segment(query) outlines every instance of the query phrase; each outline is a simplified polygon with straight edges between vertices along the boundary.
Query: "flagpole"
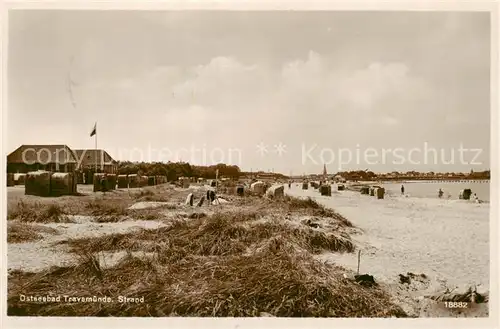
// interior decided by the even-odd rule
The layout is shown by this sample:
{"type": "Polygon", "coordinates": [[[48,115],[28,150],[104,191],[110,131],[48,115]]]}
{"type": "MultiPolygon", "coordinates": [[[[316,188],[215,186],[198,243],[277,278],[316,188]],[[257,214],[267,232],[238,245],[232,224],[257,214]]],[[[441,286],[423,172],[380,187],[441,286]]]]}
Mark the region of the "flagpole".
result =
{"type": "Polygon", "coordinates": [[[95,126],[95,171],[97,174],[97,134],[96,123],[95,126]]]}

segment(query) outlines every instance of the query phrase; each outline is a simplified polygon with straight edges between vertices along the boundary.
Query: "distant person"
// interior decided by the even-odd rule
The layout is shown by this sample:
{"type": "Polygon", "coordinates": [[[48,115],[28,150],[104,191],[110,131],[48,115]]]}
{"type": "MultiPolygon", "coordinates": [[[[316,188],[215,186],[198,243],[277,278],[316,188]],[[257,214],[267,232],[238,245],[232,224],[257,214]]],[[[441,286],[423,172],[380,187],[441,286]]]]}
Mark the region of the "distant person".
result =
{"type": "Polygon", "coordinates": [[[442,198],[442,197],[444,193],[442,189],[440,188],[438,192],[438,197],[441,198],[442,198]]]}
{"type": "Polygon", "coordinates": [[[474,192],[473,198],[475,203],[481,203],[481,202],[478,198],[477,194],[475,193],[474,192]]]}
{"type": "Polygon", "coordinates": [[[401,185],[401,194],[404,195],[405,191],[404,185],[401,185]]]}

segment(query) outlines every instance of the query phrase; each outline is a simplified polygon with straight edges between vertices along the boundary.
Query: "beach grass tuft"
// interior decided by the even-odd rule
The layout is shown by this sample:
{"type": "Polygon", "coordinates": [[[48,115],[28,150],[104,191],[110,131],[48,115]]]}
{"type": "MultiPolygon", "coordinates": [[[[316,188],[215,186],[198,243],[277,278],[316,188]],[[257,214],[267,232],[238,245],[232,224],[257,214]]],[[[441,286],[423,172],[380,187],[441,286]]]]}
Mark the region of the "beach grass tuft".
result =
{"type": "Polygon", "coordinates": [[[90,213],[90,215],[94,217],[97,222],[115,222],[123,220],[127,213],[127,205],[123,203],[119,202],[113,202],[109,200],[101,199],[87,201],[86,208],[90,213]]]}
{"type": "Polygon", "coordinates": [[[60,232],[58,230],[50,227],[28,223],[20,222],[9,221],[7,225],[7,243],[15,243],[32,242],[37,241],[43,239],[43,234],[57,234],[60,232]]]}
{"type": "Polygon", "coordinates": [[[37,203],[39,202],[30,203],[19,200],[18,203],[8,208],[8,220],[17,220],[23,222],[35,222],[39,223],[60,222],[69,222],[67,215],[63,207],[56,203],[47,204],[37,203]]]}
{"type": "Polygon", "coordinates": [[[325,207],[319,203],[315,200],[309,197],[305,198],[299,198],[286,195],[282,200],[282,201],[288,208],[290,211],[299,210],[311,210],[312,215],[316,216],[329,217],[337,219],[341,223],[345,226],[349,227],[353,227],[352,223],[344,217],[333,210],[325,207]]]}
{"type": "Polygon", "coordinates": [[[74,251],[85,250],[91,252],[120,250],[125,249],[151,251],[160,251],[165,246],[171,249],[177,249],[180,254],[201,255],[199,256],[230,255],[243,253],[246,249],[276,236],[281,236],[295,243],[301,248],[313,253],[320,253],[325,251],[338,252],[353,252],[355,248],[349,238],[337,232],[327,232],[315,230],[305,225],[290,225],[279,220],[272,220],[260,221],[256,220],[257,214],[253,212],[246,212],[225,213],[219,212],[210,216],[194,219],[173,221],[170,226],[156,229],[143,229],[137,232],[117,234],[110,236],[93,238],[71,239],[61,242],[68,245],[74,251]],[[143,246],[145,241],[157,243],[154,247],[147,243],[148,247],[143,246]]]}
{"type": "Polygon", "coordinates": [[[171,200],[171,197],[167,194],[164,193],[166,192],[162,189],[158,189],[154,190],[150,189],[144,189],[146,190],[142,190],[134,195],[134,199],[138,202],[146,201],[153,202],[166,202],[171,200]]]}

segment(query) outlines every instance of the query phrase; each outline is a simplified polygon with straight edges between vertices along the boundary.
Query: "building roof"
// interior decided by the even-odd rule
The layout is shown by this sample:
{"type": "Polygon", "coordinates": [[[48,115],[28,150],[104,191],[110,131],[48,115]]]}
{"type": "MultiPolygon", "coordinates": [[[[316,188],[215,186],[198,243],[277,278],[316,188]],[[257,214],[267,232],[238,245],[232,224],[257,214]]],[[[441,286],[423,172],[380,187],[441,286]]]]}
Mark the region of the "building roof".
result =
{"type": "Polygon", "coordinates": [[[79,149],[74,151],[77,160],[80,164],[80,166],[92,166],[96,164],[101,165],[106,165],[115,164],[116,162],[105,150],[99,149],[79,149]]]}
{"type": "Polygon", "coordinates": [[[52,163],[57,163],[61,164],[70,163],[77,163],[77,159],[74,152],[66,145],[22,145],[7,156],[7,163],[21,163],[30,164],[39,163],[43,164],[52,163]]]}

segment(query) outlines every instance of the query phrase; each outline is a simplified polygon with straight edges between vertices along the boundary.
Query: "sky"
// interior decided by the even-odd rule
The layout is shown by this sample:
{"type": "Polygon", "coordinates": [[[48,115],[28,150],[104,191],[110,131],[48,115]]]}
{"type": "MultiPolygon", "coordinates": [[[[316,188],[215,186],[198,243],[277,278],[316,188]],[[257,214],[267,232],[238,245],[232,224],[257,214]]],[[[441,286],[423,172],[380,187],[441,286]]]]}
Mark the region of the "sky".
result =
{"type": "Polygon", "coordinates": [[[288,174],[321,173],[325,164],[329,172],[368,169],[377,172],[417,170],[451,172],[490,169],[490,21],[488,12],[328,12],[268,11],[256,12],[234,11],[71,11],[11,10],[9,14],[7,117],[8,127],[7,153],[24,144],[65,144],[74,149],[95,148],[96,140],[89,134],[97,121],[97,148],[106,150],[117,160],[146,161],[184,161],[200,165],[220,163],[237,164],[244,171],[273,171],[288,174]]]}

